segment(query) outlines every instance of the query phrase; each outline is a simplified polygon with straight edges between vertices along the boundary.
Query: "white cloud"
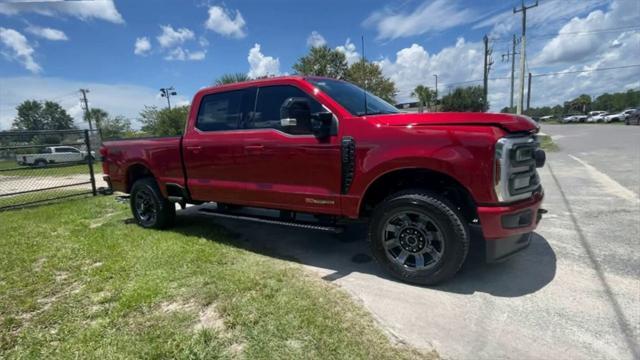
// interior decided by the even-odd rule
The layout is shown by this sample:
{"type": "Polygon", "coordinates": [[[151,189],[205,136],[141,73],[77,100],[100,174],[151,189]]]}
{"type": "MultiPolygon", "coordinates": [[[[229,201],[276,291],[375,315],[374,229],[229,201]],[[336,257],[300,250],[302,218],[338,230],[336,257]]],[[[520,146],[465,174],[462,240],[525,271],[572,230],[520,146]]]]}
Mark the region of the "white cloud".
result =
{"type": "Polygon", "coordinates": [[[367,27],[373,27],[378,31],[377,39],[393,39],[423,34],[434,31],[441,31],[471,22],[476,18],[475,12],[460,5],[457,1],[449,0],[436,0],[434,1],[425,1],[413,11],[409,12],[398,12],[387,8],[373,12],[362,24],[367,27]]]}
{"type": "MultiPolygon", "coordinates": [[[[576,16],[592,10],[596,8],[607,4],[611,0],[582,0],[578,1],[540,1],[538,6],[527,11],[527,30],[529,34],[535,34],[538,28],[547,33],[545,29],[556,28],[561,24],[576,16]]],[[[522,13],[513,14],[513,8],[507,8],[507,10],[485,19],[475,24],[472,28],[477,29],[485,27],[492,27],[491,34],[493,36],[509,35],[514,32],[520,33],[521,20],[522,13]]],[[[513,6],[520,6],[516,1],[513,6]]],[[[634,0],[625,0],[630,2],[634,0]]]]}
{"type": "Polygon", "coordinates": [[[346,58],[348,64],[350,65],[360,60],[360,56],[358,52],[357,53],[356,48],[355,43],[354,45],[348,37],[344,45],[336,46],[335,50],[344,54],[346,58]]]}
{"type": "Polygon", "coordinates": [[[13,0],[0,3],[0,14],[9,15],[17,15],[15,14],[30,12],[52,17],[61,16],[69,16],[78,18],[82,20],[97,19],[119,24],[124,22],[123,18],[116,8],[113,0],[77,1],[54,1],[50,0],[38,1],[30,1],[13,0]]]}
{"type": "Polygon", "coordinates": [[[145,56],[151,51],[152,47],[151,43],[147,37],[140,37],[136,39],[134,47],[134,54],[142,56],[145,56]]]}
{"type": "MultiPolygon", "coordinates": [[[[0,89],[0,129],[5,130],[9,129],[16,114],[15,107],[23,101],[29,99],[49,99],[53,97],[73,116],[76,124],[84,128],[89,127],[83,120],[77,90],[81,88],[87,88],[91,91],[88,95],[90,107],[98,107],[104,109],[112,115],[122,115],[131,119],[134,127],[139,128],[140,124],[137,120],[139,112],[144,109],[144,105],[166,107],[166,98],[157,98],[158,90],[150,87],[131,84],[117,84],[89,83],[52,77],[26,76],[24,77],[10,77],[0,78],[0,83],[4,85],[0,89]],[[59,94],[67,94],[60,98],[59,94]]],[[[180,94],[170,100],[176,104],[189,104],[189,99],[180,94]]]]}
{"type": "Polygon", "coordinates": [[[69,39],[63,31],[51,28],[45,27],[32,26],[28,26],[25,30],[30,33],[34,35],[48,40],[55,41],[65,41],[69,39]]]}
{"type": "MultiPolygon", "coordinates": [[[[156,38],[160,48],[158,52],[164,55],[164,59],[170,61],[199,61],[205,59],[207,50],[209,43],[205,37],[201,36],[197,37],[197,42],[201,49],[196,50],[185,48],[184,44],[188,42],[196,42],[196,36],[194,32],[187,28],[174,28],[170,25],[165,25],[161,27],[161,32],[156,38]]],[[[137,38],[135,45],[134,53],[138,55],[147,55],[151,51],[152,45],[147,37],[137,38]]]]}
{"type": "Polygon", "coordinates": [[[324,37],[318,32],[314,30],[310,34],[307,39],[307,46],[312,47],[319,47],[325,45],[327,43],[324,37]]]}
{"type": "MultiPolygon", "coordinates": [[[[467,43],[463,38],[459,38],[454,46],[445,48],[435,54],[431,55],[420,45],[414,44],[397,52],[395,60],[386,58],[376,63],[381,67],[383,74],[395,82],[398,91],[397,102],[414,101],[409,95],[417,85],[423,85],[434,88],[435,79],[433,75],[438,74],[441,82],[450,83],[482,78],[483,52],[481,43],[467,43]]],[[[439,94],[443,94],[445,89],[440,85],[439,94]]]]}
{"type": "Polygon", "coordinates": [[[28,70],[33,73],[38,73],[42,71],[40,66],[33,58],[34,49],[28,42],[25,36],[16,30],[0,27],[0,41],[4,46],[5,51],[2,51],[2,54],[9,59],[18,61],[28,70]]]}
{"type": "Polygon", "coordinates": [[[161,47],[165,48],[169,48],[183,43],[188,40],[194,39],[195,35],[190,29],[184,28],[174,29],[170,24],[165,26],[161,26],[162,32],[158,37],[157,35],[157,40],[161,47]]]}
{"type": "Polygon", "coordinates": [[[165,60],[176,61],[187,61],[185,60],[199,61],[204,59],[206,55],[206,50],[195,51],[191,51],[187,49],[183,49],[182,47],[178,47],[170,51],[169,51],[165,57],[165,60]]]}
{"type": "Polygon", "coordinates": [[[253,48],[250,49],[248,56],[248,60],[250,67],[248,75],[253,78],[266,76],[273,75],[277,75],[280,73],[279,68],[280,64],[278,58],[274,58],[270,56],[265,56],[261,51],[261,45],[256,43],[253,48]]]}
{"type": "Polygon", "coordinates": [[[637,25],[637,15],[640,8],[637,3],[634,4],[630,1],[618,1],[612,3],[610,9],[605,12],[598,10],[593,11],[583,18],[575,17],[561,27],[556,37],[546,43],[539,54],[532,60],[532,66],[547,65],[558,63],[573,63],[595,58],[604,52],[608,52],[610,47],[621,46],[619,42],[615,44],[613,43],[621,32],[596,32],[599,30],[629,27],[637,25]]]}
{"type": "Polygon", "coordinates": [[[206,28],[224,36],[236,38],[244,38],[246,35],[246,23],[241,13],[237,10],[235,12],[235,18],[232,19],[230,11],[220,6],[211,6],[208,11],[209,16],[205,24],[206,28]]]}

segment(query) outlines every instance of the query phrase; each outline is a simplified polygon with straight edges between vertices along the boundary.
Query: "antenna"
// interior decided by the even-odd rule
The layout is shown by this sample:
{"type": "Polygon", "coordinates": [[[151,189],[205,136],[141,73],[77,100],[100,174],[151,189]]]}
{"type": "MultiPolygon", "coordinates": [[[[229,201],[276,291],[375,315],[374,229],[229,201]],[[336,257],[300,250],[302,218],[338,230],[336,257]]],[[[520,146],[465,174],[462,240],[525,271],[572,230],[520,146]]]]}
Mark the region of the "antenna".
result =
{"type": "Polygon", "coordinates": [[[367,79],[366,77],[367,75],[365,59],[365,50],[364,41],[364,37],[362,34],[361,38],[362,58],[362,60],[361,58],[363,68],[364,82],[364,110],[364,114],[366,117],[368,111],[367,98],[367,79]]]}

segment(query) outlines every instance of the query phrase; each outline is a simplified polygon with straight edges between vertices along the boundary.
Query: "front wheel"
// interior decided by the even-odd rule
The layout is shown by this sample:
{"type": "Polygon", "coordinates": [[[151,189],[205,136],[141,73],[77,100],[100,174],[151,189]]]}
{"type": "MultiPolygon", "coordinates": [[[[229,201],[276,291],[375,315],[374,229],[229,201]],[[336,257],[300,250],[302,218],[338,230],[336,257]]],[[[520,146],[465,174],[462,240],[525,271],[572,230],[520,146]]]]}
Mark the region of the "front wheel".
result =
{"type": "Polygon", "coordinates": [[[450,278],[460,269],[467,255],[469,244],[469,233],[464,219],[447,200],[439,196],[425,191],[415,190],[397,193],[389,197],[376,207],[370,224],[369,233],[370,246],[374,256],[393,276],[410,283],[425,285],[432,285],[450,278]]]}
{"type": "Polygon", "coordinates": [[[132,187],[130,201],[131,209],[137,224],[145,228],[151,228],[160,229],[169,227],[173,224],[175,217],[175,205],[164,198],[157,185],[155,179],[151,178],[144,178],[135,182],[132,187]]]}

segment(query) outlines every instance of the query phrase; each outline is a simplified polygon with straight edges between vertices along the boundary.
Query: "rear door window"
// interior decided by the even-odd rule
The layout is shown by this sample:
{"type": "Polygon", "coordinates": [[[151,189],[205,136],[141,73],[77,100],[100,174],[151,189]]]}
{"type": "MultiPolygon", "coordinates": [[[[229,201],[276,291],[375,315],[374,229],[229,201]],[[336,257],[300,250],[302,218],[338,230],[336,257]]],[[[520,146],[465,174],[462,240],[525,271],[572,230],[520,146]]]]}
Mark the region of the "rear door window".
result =
{"type": "Polygon", "coordinates": [[[237,130],[243,116],[243,110],[242,103],[245,90],[231,91],[205,95],[202,100],[200,106],[196,123],[196,127],[200,130],[205,131],[214,131],[237,130]]]}

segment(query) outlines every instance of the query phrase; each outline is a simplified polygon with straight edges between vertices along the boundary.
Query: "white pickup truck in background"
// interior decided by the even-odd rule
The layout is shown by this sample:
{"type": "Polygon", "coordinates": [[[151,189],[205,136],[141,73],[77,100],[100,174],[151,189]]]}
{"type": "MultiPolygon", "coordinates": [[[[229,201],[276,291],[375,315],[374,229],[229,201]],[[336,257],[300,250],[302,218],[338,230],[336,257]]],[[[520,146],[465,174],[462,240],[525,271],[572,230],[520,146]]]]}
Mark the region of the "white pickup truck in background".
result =
{"type": "MultiPolygon", "coordinates": [[[[22,154],[16,155],[16,160],[19,165],[38,166],[43,167],[51,164],[84,162],[88,160],[88,155],[86,151],[82,151],[74,147],[68,146],[55,146],[51,147],[45,147],[41,153],[35,154],[22,154]]],[[[95,152],[91,151],[91,157],[95,160],[95,152]]]]}

